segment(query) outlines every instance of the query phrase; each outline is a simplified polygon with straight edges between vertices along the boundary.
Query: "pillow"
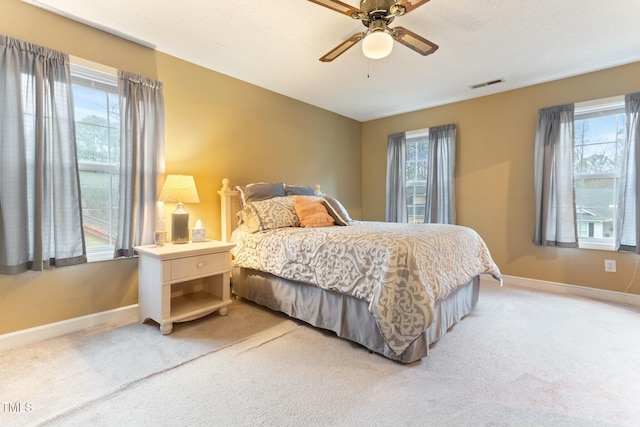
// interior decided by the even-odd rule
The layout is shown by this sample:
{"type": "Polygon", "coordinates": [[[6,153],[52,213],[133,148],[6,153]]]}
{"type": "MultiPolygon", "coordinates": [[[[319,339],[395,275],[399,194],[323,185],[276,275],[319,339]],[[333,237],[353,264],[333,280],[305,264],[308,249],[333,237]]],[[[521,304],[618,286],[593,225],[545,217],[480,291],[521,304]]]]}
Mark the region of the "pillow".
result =
{"type": "Polygon", "coordinates": [[[258,219],[250,209],[247,207],[240,211],[236,215],[238,223],[238,228],[239,228],[250,233],[254,233],[260,230],[260,225],[258,219]]]}
{"type": "Polygon", "coordinates": [[[275,197],[285,197],[284,183],[269,183],[261,182],[259,183],[253,183],[243,187],[237,186],[236,188],[240,193],[240,197],[243,208],[250,202],[266,200],[275,197]]]}
{"type": "Polygon", "coordinates": [[[347,211],[341,203],[336,199],[329,196],[324,196],[323,199],[324,204],[329,214],[335,221],[335,225],[347,226],[353,221],[350,217],[347,211]]]}
{"type": "Polygon", "coordinates": [[[315,190],[314,188],[295,185],[289,185],[285,184],[285,191],[286,195],[295,195],[314,196],[315,194],[315,190]]]}
{"type": "Polygon", "coordinates": [[[300,224],[293,205],[293,201],[291,197],[274,197],[269,199],[259,201],[249,202],[248,206],[257,219],[261,231],[278,228],[291,227],[298,227],[300,224]]]}
{"type": "Polygon", "coordinates": [[[301,226],[307,228],[333,226],[335,222],[333,218],[328,213],[326,208],[323,203],[323,199],[315,196],[292,196],[295,211],[299,219],[301,226]]]}

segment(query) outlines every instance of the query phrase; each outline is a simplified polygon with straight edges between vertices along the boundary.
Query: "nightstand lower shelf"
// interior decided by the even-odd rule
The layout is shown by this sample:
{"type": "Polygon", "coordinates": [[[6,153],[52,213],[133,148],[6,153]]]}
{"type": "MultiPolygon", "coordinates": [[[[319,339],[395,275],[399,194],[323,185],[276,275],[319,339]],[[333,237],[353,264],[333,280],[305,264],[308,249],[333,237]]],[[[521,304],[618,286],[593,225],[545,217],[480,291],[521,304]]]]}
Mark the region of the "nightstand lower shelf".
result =
{"type": "Polygon", "coordinates": [[[166,322],[183,322],[199,318],[215,311],[222,315],[226,315],[228,311],[227,307],[232,301],[225,301],[206,292],[200,291],[172,298],[170,317],[163,320],[166,322]]]}

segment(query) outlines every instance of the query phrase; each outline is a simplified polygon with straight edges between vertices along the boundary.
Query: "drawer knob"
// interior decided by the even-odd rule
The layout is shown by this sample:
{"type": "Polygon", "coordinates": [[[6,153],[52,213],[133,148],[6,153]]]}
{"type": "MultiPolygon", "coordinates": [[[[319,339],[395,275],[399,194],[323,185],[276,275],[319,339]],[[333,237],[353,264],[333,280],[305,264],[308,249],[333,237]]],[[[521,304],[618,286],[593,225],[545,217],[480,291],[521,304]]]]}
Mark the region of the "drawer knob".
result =
{"type": "Polygon", "coordinates": [[[201,262],[197,264],[197,268],[201,268],[205,265],[201,262]]]}

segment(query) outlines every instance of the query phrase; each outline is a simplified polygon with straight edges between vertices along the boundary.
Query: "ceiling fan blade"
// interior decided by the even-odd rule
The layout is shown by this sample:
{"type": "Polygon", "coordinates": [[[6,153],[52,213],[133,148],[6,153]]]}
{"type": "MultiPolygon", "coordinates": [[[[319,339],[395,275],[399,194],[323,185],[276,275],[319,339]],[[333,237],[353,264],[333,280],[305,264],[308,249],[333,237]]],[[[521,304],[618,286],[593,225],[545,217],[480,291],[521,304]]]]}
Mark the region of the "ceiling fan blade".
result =
{"type": "Polygon", "coordinates": [[[430,1],[428,0],[401,0],[396,3],[399,7],[400,6],[404,7],[405,10],[403,14],[406,14],[430,1]]]}
{"type": "Polygon", "coordinates": [[[363,16],[363,12],[359,9],[353,7],[340,1],[336,0],[309,0],[309,1],[328,8],[343,14],[349,17],[356,19],[361,19],[361,16],[363,16]]]}
{"type": "Polygon", "coordinates": [[[394,39],[400,43],[410,48],[416,52],[424,56],[434,53],[439,47],[439,46],[403,27],[396,27],[391,30],[391,34],[394,39]]]}
{"type": "Polygon", "coordinates": [[[354,45],[364,38],[365,34],[363,31],[358,33],[354,34],[348,39],[343,42],[326,54],[319,59],[320,61],[324,62],[328,62],[332,61],[342,54],[354,45]]]}

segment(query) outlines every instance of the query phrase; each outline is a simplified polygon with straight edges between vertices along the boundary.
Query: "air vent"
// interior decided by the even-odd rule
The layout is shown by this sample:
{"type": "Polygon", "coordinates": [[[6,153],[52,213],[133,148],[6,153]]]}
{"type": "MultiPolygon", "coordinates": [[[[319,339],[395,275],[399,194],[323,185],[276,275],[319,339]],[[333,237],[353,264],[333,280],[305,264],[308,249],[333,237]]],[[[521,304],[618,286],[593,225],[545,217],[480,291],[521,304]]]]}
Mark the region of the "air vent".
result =
{"type": "Polygon", "coordinates": [[[470,86],[471,89],[477,89],[479,88],[488,86],[493,85],[504,82],[504,80],[502,79],[498,79],[496,80],[488,81],[486,82],[473,85],[470,86]]]}

